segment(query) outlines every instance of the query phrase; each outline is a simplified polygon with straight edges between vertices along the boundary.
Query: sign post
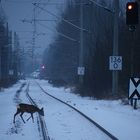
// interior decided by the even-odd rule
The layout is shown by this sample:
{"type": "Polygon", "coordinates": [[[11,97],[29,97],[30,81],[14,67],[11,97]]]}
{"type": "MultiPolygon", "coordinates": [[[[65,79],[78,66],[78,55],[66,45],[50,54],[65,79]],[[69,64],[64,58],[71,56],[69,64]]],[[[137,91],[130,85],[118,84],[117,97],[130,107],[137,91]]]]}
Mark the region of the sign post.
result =
{"type": "Polygon", "coordinates": [[[85,73],[85,67],[78,67],[78,72],[77,70],[78,75],[82,75],[82,77],[85,73]]]}
{"type": "MultiPolygon", "coordinates": [[[[118,28],[119,22],[118,24],[119,19],[118,21],[119,17],[119,0],[114,0],[114,28],[113,43],[113,56],[117,56],[118,54],[118,28]]],[[[118,71],[114,70],[112,72],[112,93],[115,97],[118,93],[118,71]]]]}
{"type": "Polygon", "coordinates": [[[129,99],[133,100],[133,98],[135,102],[134,103],[134,109],[137,109],[137,100],[140,99],[140,78],[132,78],[134,77],[130,78],[129,86],[129,90],[128,99],[129,99]]]}
{"type": "Polygon", "coordinates": [[[110,56],[109,59],[109,69],[112,70],[122,70],[122,56],[110,56]]]}
{"type": "Polygon", "coordinates": [[[112,94],[115,95],[117,94],[118,88],[118,75],[117,74],[118,70],[122,70],[122,56],[110,56],[109,59],[109,70],[110,70],[114,71],[111,73],[113,73],[112,80],[112,94]]]}

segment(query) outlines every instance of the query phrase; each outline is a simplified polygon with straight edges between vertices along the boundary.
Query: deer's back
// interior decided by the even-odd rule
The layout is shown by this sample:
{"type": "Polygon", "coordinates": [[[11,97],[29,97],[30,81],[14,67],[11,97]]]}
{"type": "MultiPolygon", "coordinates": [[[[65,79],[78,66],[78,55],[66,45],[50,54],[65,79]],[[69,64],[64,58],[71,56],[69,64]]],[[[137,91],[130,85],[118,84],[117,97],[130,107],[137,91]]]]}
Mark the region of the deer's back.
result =
{"type": "Polygon", "coordinates": [[[34,113],[35,112],[39,110],[36,106],[28,104],[24,104],[22,103],[18,105],[18,109],[22,112],[34,113]]]}

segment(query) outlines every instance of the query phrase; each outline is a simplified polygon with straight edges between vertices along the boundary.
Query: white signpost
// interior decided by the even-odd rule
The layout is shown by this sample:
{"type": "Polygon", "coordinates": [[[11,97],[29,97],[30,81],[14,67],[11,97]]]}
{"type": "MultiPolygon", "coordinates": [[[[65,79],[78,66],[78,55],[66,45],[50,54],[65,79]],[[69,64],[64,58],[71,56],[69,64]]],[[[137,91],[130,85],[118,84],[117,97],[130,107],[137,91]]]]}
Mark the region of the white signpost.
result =
{"type": "Polygon", "coordinates": [[[78,75],[84,75],[85,73],[85,67],[78,67],[78,75]]]}
{"type": "Polygon", "coordinates": [[[12,70],[9,70],[9,75],[13,75],[14,74],[14,70],[10,69],[12,70]]]}
{"type": "MultiPolygon", "coordinates": [[[[122,70],[122,56],[121,56],[113,55],[115,56],[110,56],[109,59],[109,70],[112,70],[112,92],[115,96],[118,92],[118,70],[122,70]]],[[[118,53],[114,53],[112,54],[116,54],[118,53]]]]}
{"type": "Polygon", "coordinates": [[[122,56],[110,56],[109,59],[109,70],[122,70],[122,56]]]}

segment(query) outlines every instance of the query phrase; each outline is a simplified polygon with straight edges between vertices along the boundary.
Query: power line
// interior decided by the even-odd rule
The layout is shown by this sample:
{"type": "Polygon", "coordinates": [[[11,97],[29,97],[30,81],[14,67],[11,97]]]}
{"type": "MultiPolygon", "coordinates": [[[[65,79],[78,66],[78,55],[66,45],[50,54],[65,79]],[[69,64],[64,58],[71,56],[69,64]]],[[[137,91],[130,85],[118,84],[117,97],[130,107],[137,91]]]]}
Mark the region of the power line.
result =
{"type": "MultiPolygon", "coordinates": [[[[45,5],[43,4],[53,5],[65,5],[65,3],[59,3],[61,2],[58,3],[54,2],[48,3],[44,2],[46,3],[42,2],[39,3],[40,2],[38,2],[34,4],[45,5]]],[[[78,3],[70,4],[76,6],[82,5],[85,5],[90,4],[86,2],[84,3],[78,3]]]]}
{"type": "Polygon", "coordinates": [[[52,5],[64,5],[64,3],[59,3],[61,2],[57,3],[53,2],[49,3],[48,1],[48,3],[44,2],[38,2],[34,4],[40,4],[45,5],[43,4],[52,5]]]}
{"type": "Polygon", "coordinates": [[[21,32],[26,33],[33,33],[33,31],[29,31],[21,30],[17,30],[14,32],[18,32],[23,33],[21,32]]]}
{"type": "Polygon", "coordinates": [[[61,20],[67,23],[80,30],[82,30],[88,32],[89,32],[89,31],[83,28],[80,28],[80,27],[65,19],[60,17],[53,13],[48,10],[45,9],[39,6],[35,3],[33,3],[33,5],[39,8],[53,16],[60,20],[61,20]]]}
{"type": "MultiPolygon", "coordinates": [[[[55,22],[59,20],[53,19],[35,19],[36,22],[37,21],[50,21],[50,22],[54,21],[55,22]]],[[[31,20],[23,19],[22,22],[27,22],[32,23],[34,20],[32,18],[31,20]]]]}
{"type": "Polygon", "coordinates": [[[72,41],[80,43],[79,42],[79,41],[76,40],[62,33],[55,30],[56,31],[53,30],[49,27],[45,25],[38,22],[37,21],[38,24],[44,27],[53,32],[57,32],[59,35],[72,41]]]}
{"type": "Polygon", "coordinates": [[[19,4],[26,3],[32,3],[32,1],[28,0],[21,0],[23,1],[16,0],[18,1],[14,0],[5,0],[5,2],[10,3],[15,3],[19,4]]]}
{"type": "Polygon", "coordinates": [[[93,0],[88,0],[93,3],[99,7],[100,7],[110,12],[110,13],[114,13],[114,10],[110,10],[109,8],[102,5],[93,0]]]}

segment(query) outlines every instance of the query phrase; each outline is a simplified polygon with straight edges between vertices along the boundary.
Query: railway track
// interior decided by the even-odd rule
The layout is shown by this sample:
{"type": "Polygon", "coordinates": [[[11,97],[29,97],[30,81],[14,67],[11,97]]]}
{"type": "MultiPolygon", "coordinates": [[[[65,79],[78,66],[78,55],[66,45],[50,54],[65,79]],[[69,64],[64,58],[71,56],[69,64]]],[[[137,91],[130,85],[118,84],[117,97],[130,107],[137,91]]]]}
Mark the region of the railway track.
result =
{"type": "Polygon", "coordinates": [[[104,128],[96,122],[90,118],[85,114],[76,108],[72,106],[66,102],[61,100],[61,99],[58,98],[53,96],[44,90],[38,82],[37,84],[43,92],[44,93],[47,95],[60,102],[63,104],[64,104],[69,107],[76,111],[78,113],[86,119],[91,123],[94,125],[101,131],[111,139],[114,140],[118,140],[118,138],[114,136],[114,135],[109,132],[104,128]]]}
{"type": "MultiPolygon", "coordinates": [[[[53,96],[44,90],[42,86],[38,83],[37,84],[42,91],[43,93],[52,98],[67,106],[75,111],[91,123],[95,126],[106,135],[108,135],[106,136],[110,138],[108,139],[117,140],[119,139],[117,138],[112,134],[109,132],[104,128],[96,122],[90,118],[85,114],[76,108],[67,103],[68,102],[63,101],[60,99],[53,96]]],[[[43,117],[38,114],[37,122],[38,124],[38,129],[40,133],[42,140],[50,140],[50,138],[48,134],[48,132],[44,118],[45,117],[43,117]]],[[[29,94],[29,90],[30,84],[27,84],[26,91],[26,95],[30,103],[36,106],[38,105],[36,103],[29,94]]],[[[17,93],[18,95],[18,92],[17,93]]]]}
{"type": "MultiPolygon", "coordinates": [[[[45,121],[44,122],[44,117],[43,117],[38,114],[37,120],[38,128],[41,138],[41,140],[50,140],[50,137],[49,137],[45,121]]],[[[22,101],[22,99],[20,99],[20,94],[22,90],[22,88],[26,85],[27,86],[25,92],[26,92],[26,96],[31,104],[37,106],[36,102],[33,100],[29,94],[29,85],[31,84],[27,83],[29,84],[25,83],[22,83],[20,87],[17,91],[14,98],[14,102],[17,104],[21,103],[22,101]]]]}
{"type": "MultiPolygon", "coordinates": [[[[45,117],[43,117],[38,114],[38,118],[37,123],[38,121],[38,126],[39,128],[38,129],[40,132],[43,140],[50,140],[50,137],[49,137],[46,125],[44,118],[45,117]]],[[[33,100],[29,94],[29,82],[26,89],[26,95],[28,99],[31,104],[37,106],[36,102],[33,100]]]]}

